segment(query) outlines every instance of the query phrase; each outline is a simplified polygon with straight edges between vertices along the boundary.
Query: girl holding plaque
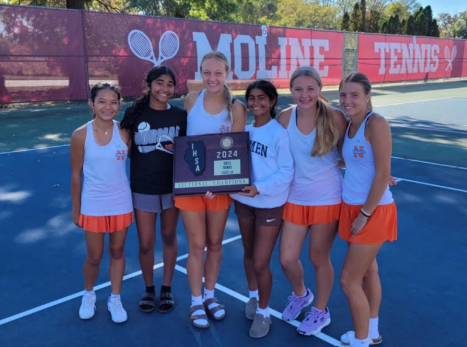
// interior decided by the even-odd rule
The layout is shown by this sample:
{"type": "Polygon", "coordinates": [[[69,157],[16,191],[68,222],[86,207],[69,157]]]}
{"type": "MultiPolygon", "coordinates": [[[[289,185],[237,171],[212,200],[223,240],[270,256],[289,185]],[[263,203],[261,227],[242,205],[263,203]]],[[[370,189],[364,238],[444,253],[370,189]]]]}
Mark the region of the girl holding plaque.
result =
{"type": "Polygon", "coordinates": [[[152,312],[156,305],[156,297],[153,276],[155,236],[157,215],[160,215],[160,230],[163,248],[164,275],[160,291],[158,310],[162,313],[166,313],[172,310],[175,304],[172,292],[171,284],[177,257],[178,247],[176,230],[179,213],[175,206],[172,192],[173,180],[173,163],[174,137],[186,135],[187,116],[186,111],[170,104],[169,99],[173,96],[176,83],[175,75],[172,70],[165,66],[154,66],[147,74],[146,81],[147,91],[132,104],[126,111],[121,124],[129,133],[132,139],[130,169],[130,178],[139,244],[138,256],[146,289],[139,304],[140,309],[144,312],[152,312]]]}
{"type": "Polygon", "coordinates": [[[252,185],[245,187],[243,193],[233,194],[236,216],[237,214],[244,250],[244,266],[250,293],[250,299],[245,308],[246,318],[253,320],[249,333],[252,338],[260,338],[267,335],[272,324],[268,304],[272,287],[272,277],[270,269],[270,261],[282,222],[282,212],[288,196],[290,184],[294,176],[293,159],[290,149],[288,132],[275,120],[275,108],[278,98],[277,90],[269,81],[259,80],[250,84],[246,91],[246,99],[248,108],[256,119],[244,129],[250,133],[251,166],[252,170],[252,185]]]}
{"type": "MultiPolygon", "coordinates": [[[[222,320],[226,314],[224,306],[220,304],[214,294],[214,289],[218,275],[222,258],[222,242],[230,205],[232,201],[229,195],[217,195],[210,200],[207,192],[207,196],[175,197],[175,206],[180,209],[186,232],[189,246],[189,253],[187,261],[187,274],[192,296],[190,311],[190,317],[193,325],[198,328],[205,329],[209,327],[208,315],[215,320],[222,320]],[[204,296],[202,296],[202,280],[204,274],[205,280],[204,296]],[[203,264],[204,248],[207,248],[205,260],[203,264]]],[[[246,118],[245,106],[238,100],[233,100],[226,82],[230,72],[230,67],[227,59],[222,53],[216,51],[205,54],[200,65],[200,71],[205,89],[200,92],[190,92],[185,99],[185,108],[188,113],[187,126],[187,136],[221,133],[238,132],[243,132],[245,128],[246,118]]]]}

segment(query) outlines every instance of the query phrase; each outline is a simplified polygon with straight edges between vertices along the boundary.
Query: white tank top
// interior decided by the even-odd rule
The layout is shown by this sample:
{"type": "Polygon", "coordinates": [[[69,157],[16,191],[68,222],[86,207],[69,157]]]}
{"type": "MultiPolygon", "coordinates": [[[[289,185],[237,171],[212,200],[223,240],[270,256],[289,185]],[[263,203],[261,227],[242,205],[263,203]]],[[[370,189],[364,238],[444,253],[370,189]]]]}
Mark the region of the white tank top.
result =
{"type": "MultiPolygon", "coordinates": [[[[351,123],[348,126],[345,135],[343,147],[343,155],[346,165],[346,170],[344,178],[343,195],[344,202],[351,205],[362,205],[366,202],[375,174],[374,154],[371,144],[366,140],[365,135],[366,124],[372,113],[371,111],[365,118],[354,137],[350,139],[348,135],[351,123]]],[[[379,205],[385,205],[393,202],[392,194],[388,186],[383,195],[379,205]]]]}
{"type": "Polygon", "coordinates": [[[84,150],[83,177],[84,175],[81,199],[81,213],[90,216],[110,216],[128,213],[133,211],[131,192],[129,182],[126,171],[126,164],[128,151],[128,147],[122,140],[120,136],[117,123],[114,121],[112,136],[111,140],[107,145],[103,146],[98,145],[95,140],[91,121],[87,125],[87,131],[84,150]]]}
{"type": "Polygon", "coordinates": [[[335,148],[329,153],[321,157],[311,155],[316,136],[316,128],[308,135],[303,135],[297,127],[297,107],[294,107],[292,111],[287,129],[290,141],[290,145],[294,160],[295,172],[295,176],[291,186],[288,202],[300,205],[312,206],[317,205],[331,205],[340,203],[342,194],[342,175],[337,163],[337,149],[335,148]]]}
{"type": "Polygon", "coordinates": [[[227,109],[225,108],[219,113],[215,115],[211,115],[204,110],[203,102],[205,90],[202,90],[197,99],[194,105],[188,114],[187,123],[187,136],[222,133],[227,133],[231,132],[232,122],[227,121],[228,113],[227,109]]]}

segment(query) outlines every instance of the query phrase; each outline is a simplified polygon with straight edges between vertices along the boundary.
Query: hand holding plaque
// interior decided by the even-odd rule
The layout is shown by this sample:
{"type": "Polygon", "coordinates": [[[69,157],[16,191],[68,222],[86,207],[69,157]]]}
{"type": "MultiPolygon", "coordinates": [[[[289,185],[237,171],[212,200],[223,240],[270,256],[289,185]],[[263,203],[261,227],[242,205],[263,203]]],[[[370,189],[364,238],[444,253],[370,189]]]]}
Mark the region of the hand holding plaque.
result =
{"type": "Polygon", "coordinates": [[[244,187],[250,185],[250,165],[249,132],[229,133],[193,136],[175,138],[174,161],[174,184],[173,191],[175,196],[205,195],[207,191],[218,194],[241,192],[244,187]]]}

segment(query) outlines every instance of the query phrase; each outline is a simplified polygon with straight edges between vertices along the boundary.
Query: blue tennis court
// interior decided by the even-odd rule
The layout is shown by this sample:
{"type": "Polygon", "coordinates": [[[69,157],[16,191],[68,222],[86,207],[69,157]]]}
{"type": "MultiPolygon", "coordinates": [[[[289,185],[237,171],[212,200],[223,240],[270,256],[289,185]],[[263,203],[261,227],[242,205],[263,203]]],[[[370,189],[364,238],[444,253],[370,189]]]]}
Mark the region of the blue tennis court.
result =
{"type": "MultiPolygon", "coordinates": [[[[272,259],[273,289],[270,306],[274,315],[270,335],[258,341],[247,336],[251,322],[244,317],[244,304],[248,299],[248,290],[243,269],[243,252],[237,221],[232,208],[225,231],[222,265],[215,294],[226,307],[227,316],[222,322],[211,322],[211,326],[206,332],[192,327],[188,313],[190,294],[186,274],[187,242],[181,219],[178,226],[179,256],[172,286],[176,304],[175,310],[167,314],[141,312],[138,305],[144,286],[138,262],[138,243],[135,225],[130,226],[126,247],[126,273],[122,290],[122,301],[129,317],[127,323],[116,325],[111,320],[105,304],[110,291],[107,253],[103,258],[100,274],[96,282],[97,310],[95,317],[88,321],[79,320],[78,313],[83,288],[82,269],[86,248],[82,230],[73,225],[71,218],[69,147],[62,144],[56,147],[23,151],[11,151],[0,154],[0,263],[0,346],[241,346],[340,346],[339,335],[353,328],[346,298],[339,285],[340,272],[347,247],[345,242],[336,238],[331,255],[336,277],[329,304],[332,324],[316,337],[304,337],[295,332],[298,321],[286,322],[279,318],[292,290],[280,268],[277,244],[272,259]]],[[[380,320],[380,331],[384,339],[383,346],[396,347],[423,346],[464,347],[463,334],[467,321],[465,314],[467,279],[464,268],[467,263],[467,121],[465,117],[467,98],[457,97],[397,104],[397,96],[390,106],[375,96],[376,110],[389,118],[393,132],[392,175],[398,179],[398,185],[392,189],[398,209],[398,241],[384,245],[378,256],[383,292],[380,320]]],[[[156,261],[154,269],[156,287],[160,286],[162,279],[162,250],[158,234],[155,251],[156,261]]],[[[305,247],[301,259],[304,267],[306,284],[314,291],[314,272],[305,247]]],[[[3,125],[20,121],[10,117],[0,121],[3,125]]],[[[291,102],[285,97],[280,101],[284,108],[291,102]]],[[[298,320],[303,320],[304,311],[298,320]]]]}

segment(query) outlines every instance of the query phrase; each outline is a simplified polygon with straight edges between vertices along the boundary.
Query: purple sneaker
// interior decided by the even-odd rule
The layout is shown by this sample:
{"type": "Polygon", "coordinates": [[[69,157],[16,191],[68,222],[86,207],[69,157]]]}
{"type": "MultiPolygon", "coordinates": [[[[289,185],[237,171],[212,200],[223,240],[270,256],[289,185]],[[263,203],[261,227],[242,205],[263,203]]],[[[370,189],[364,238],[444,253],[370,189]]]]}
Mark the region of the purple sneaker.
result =
{"type": "Polygon", "coordinates": [[[304,307],[308,306],[313,302],[314,296],[310,289],[306,287],[306,295],[303,297],[297,297],[293,292],[291,298],[290,296],[287,305],[282,314],[282,319],[286,321],[294,320],[296,318],[300,315],[301,311],[304,307]]]}
{"type": "Polygon", "coordinates": [[[325,312],[324,312],[314,307],[312,307],[311,311],[307,313],[305,318],[298,327],[297,331],[299,334],[308,336],[313,335],[317,335],[323,328],[327,326],[331,323],[330,314],[327,307],[325,312]]]}

